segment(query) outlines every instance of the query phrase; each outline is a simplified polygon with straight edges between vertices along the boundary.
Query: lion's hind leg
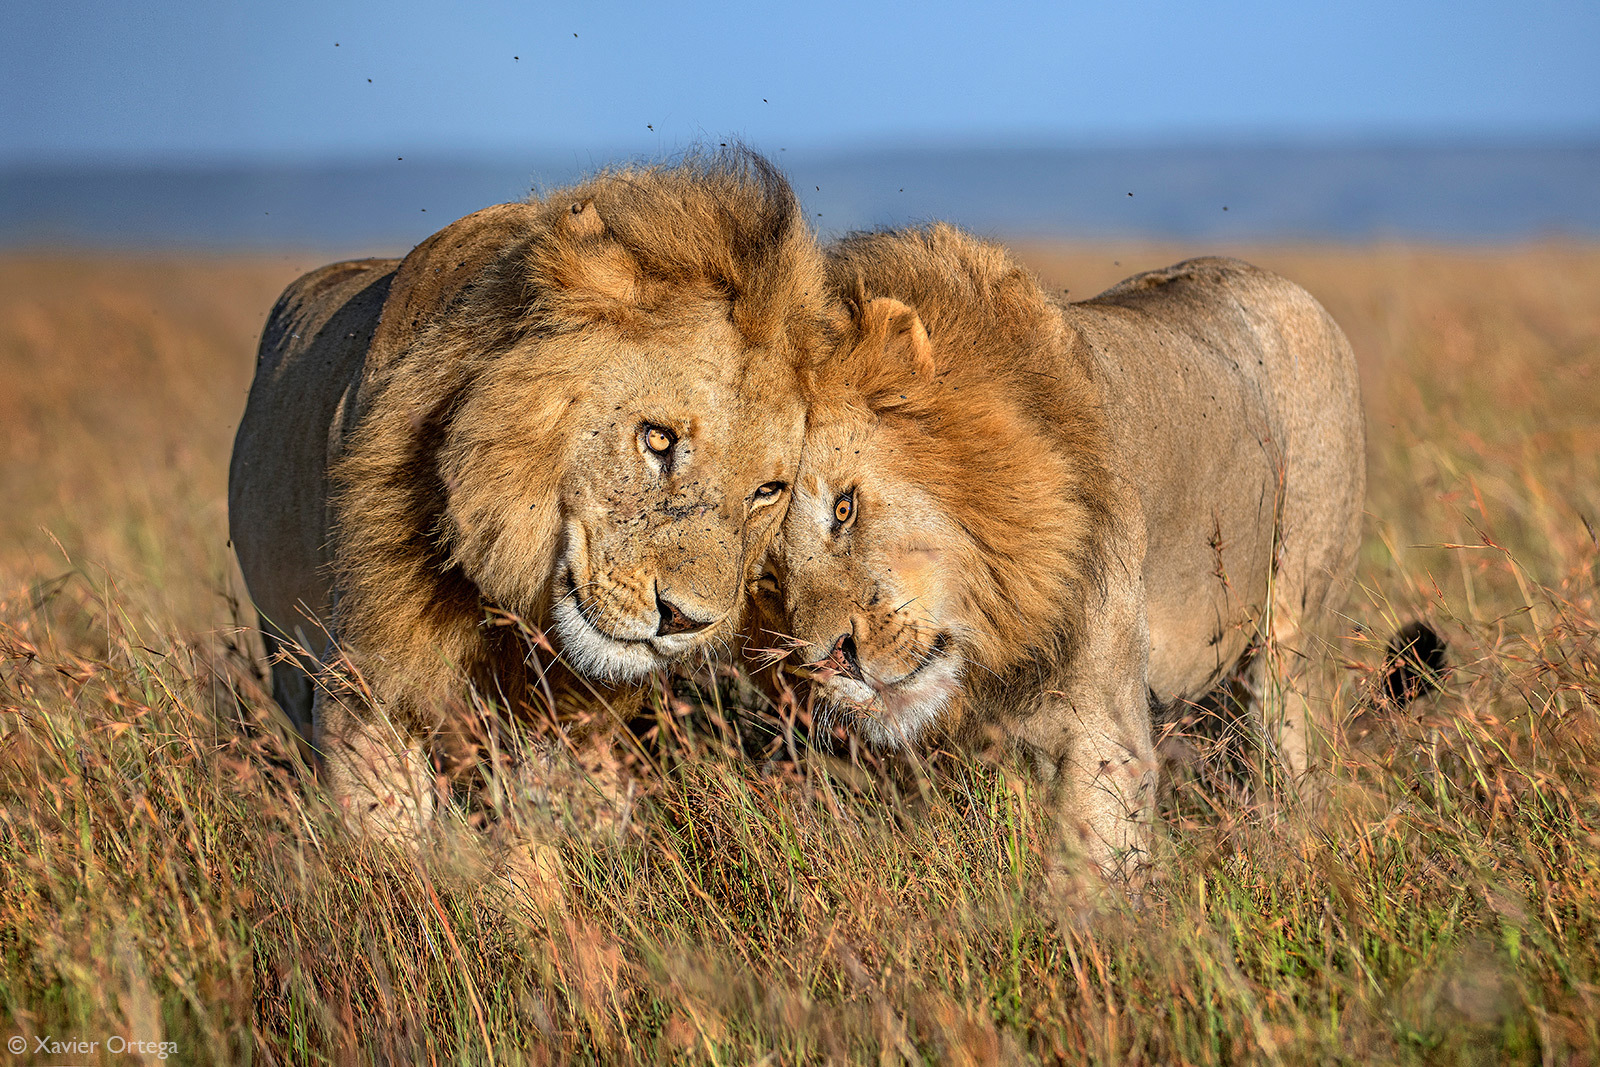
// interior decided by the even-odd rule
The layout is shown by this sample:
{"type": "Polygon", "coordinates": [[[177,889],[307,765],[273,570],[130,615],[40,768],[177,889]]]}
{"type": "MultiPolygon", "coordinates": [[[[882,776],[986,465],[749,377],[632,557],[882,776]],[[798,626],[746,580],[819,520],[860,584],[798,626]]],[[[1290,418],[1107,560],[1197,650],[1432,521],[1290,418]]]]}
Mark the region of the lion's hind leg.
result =
{"type": "Polygon", "coordinates": [[[1233,690],[1257,734],[1259,755],[1255,769],[1263,796],[1286,795],[1309,801],[1320,794],[1319,773],[1330,765],[1343,715],[1343,697],[1331,641],[1322,626],[1314,626],[1297,611],[1275,610],[1265,642],[1235,674],[1233,690]]]}
{"type": "Polygon", "coordinates": [[[1197,789],[1201,796],[1247,802],[1255,788],[1265,737],[1257,706],[1259,682],[1251,676],[1254,650],[1250,650],[1213,690],[1193,699],[1180,699],[1164,704],[1151,700],[1160,770],[1159,791],[1163,805],[1182,804],[1186,795],[1197,789]]]}
{"type": "Polygon", "coordinates": [[[1286,796],[1306,795],[1337,720],[1337,687],[1329,684],[1326,657],[1301,646],[1301,632],[1296,624],[1258,636],[1208,692],[1156,707],[1155,719],[1163,804],[1184,804],[1192,793],[1206,809],[1220,801],[1249,807],[1286,796]]]}

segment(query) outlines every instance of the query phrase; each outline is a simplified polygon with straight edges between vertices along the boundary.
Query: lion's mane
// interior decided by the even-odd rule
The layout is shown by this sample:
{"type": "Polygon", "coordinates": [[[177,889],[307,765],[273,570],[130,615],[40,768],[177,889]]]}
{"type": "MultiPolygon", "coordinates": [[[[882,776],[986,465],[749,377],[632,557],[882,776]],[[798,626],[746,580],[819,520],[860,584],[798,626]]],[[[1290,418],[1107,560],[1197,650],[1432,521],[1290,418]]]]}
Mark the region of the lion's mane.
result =
{"type": "Polygon", "coordinates": [[[526,683],[523,648],[513,628],[485,624],[486,604],[539,619],[560,534],[556,503],[566,423],[563,382],[591,380],[607,371],[594,351],[552,344],[594,322],[640,336],[671,325],[686,298],[725,298],[733,324],[756,356],[797,373],[823,319],[821,261],[791,188],[771,166],[755,154],[736,151],[667,166],[618,168],[540,198],[479,213],[499,234],[486,263],[482,226],[436,236],[444,247],[419,249],[402,267],[395,285],[415,295],[407,302],[390,301],[373,339],[359,399],[359,422],[331,476],[333,608],[340,644],[371,672],[379,699],[413,709],[440,697],[445,680],[462,675],[509,695],[526,683]],[[459,287],[444,298],[429,289],[459,287]],[[433,302],[430,316],[411,310],[433,302]]]}
{"type": "Polygon", "coordinates": [[[1108,441],[1098,392],[1086,366],[1063,357],[1069,342],[1059,314],[1034,277],[1000,248],[941,223],[924,228],[849,236],[828,248],[831,285],[857,308],[874,295],[891,294],[915,308],[932,343],[933,364],[910,374],[904,358],[879,344],[841,345],[818,376],[821,404],[865,404],[917,445],[903,454],[914,475],[977,546],[980,571],[962,576],[977,610],[978,630],[967,638],[983,672],[968,680],[976,684],[1026,664],[1070,658],[1083,625],[1082,607],[1103,583],[1111,518],[1108,441]],[[976,349],[1012,351],[1016,358],[1003,368],[962,358],[976,349]]]}

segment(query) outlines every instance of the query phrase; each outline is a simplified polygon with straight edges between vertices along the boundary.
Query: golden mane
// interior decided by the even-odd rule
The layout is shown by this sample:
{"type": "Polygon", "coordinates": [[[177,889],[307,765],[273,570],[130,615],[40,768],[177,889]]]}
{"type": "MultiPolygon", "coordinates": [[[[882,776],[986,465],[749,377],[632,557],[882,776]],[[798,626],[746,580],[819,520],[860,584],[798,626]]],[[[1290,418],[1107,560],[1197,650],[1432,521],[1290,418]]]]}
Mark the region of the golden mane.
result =
{"type": "Polygon", "coordinates": [[[523,683],[523,648],[510,630],[485,625],[485,605],[500,606],[535,621],[541,617],[560,533],[556,493],[565,471],[567,389],[604,375],[603,348],[567,343],[588,327],[635,338],[671,328],[686,306],[720,302],[748,347],[743,356],[751,383],[803,375],[825,313],[822,263],[793,191],[771,164],[752,152],[735,150],[667,165],[615,169],[570,187],[464,219],[415,250],[399,270],[424,295],[399,308],[384,306],[347,449],[332,471],[331,521],[335,616],[341,645],[377,667],[376,694],[400,707],[442,697],[446,680],[465,674],[479,684],[513,695],[523,683]]]}
{"type": "Polygon", "coordinates": [[[980,664],[999,675],[1041,658],[1070,657],[1083,627],[1083,606],[1104,582],[1112,508],[1108,439],[1098,390],[1055,306],[1033,277],[1000,248],[940,223],[929,227],[847,236],[827,250],[830,282],[855,309],[855,336],[836,348],[818,373],[819,414],[831,405],[864,406],[894,432],[914,437],[916,447],[900,450],[913,480],[928,490],[977,548],[982,573],[962,575],[977,615],[972,647],[980,664]],[[894,344],[863,343],[867,302],[884,296],[909,306],[927,332],[923,369],[894,344]],[[997,350],[1011,354],[1009,361],[992,358],[997,350]],[[991,355],[979,361],[968,357],[981,350],[991,355]]]}

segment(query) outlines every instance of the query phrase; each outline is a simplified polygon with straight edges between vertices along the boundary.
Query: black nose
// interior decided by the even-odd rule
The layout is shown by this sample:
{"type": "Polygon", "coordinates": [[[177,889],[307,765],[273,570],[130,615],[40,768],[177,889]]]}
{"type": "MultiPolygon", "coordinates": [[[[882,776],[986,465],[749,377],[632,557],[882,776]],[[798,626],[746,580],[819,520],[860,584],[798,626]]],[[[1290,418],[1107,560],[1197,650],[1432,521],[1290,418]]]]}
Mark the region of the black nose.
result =
{"type": "Polygon", "coordinates": [[[833,647],[832,657],[842,661],[846,669],[845,673],[850,677],[856,680],[862,680],[863,676],[861,670],[856,643],[852,634],[847,634],[840,637],[833,647]]]}
{"type": "Polygon", "coordinates": [[[657,636],[665,636],[696,632],[704,629],[711,624],[692,619],[678,608],[658,595],[657,602],[659,617],[657,636]]]}

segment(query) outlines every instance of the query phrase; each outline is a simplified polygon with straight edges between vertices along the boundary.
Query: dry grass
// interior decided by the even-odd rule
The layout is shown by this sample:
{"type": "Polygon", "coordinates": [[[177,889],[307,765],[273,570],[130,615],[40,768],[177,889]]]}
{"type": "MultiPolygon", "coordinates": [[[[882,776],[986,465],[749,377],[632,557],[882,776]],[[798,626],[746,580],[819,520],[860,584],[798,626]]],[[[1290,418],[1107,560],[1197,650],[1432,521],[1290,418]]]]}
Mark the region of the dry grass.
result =
{"type": "MultiPolygon", "coordinates": [[[[1600,567],[1600,249],[1546,246],[1501,252],[1265,248],[1244,254],[1307,285],[1345,326],[1362,358],[1371,421],[1371,524],[1344,636],[1327,660],[1354,694],[1397,620],[1425,616],[1449,636],[1456,668],[1447,686],[1343,758],[1321,808],[1249,812],[1180,802],[1166,820],[1165,871],[1139,909],[1071,910],[1039,891],[1048,846],[1035,798],[1019,777],[954,760],[908,795],[813,760],[771,771],[733,756],[716,728],[676,742],[676,759],[643,776],[621,826],[602,834],[571,825],[561,842],[569,898],[543,911],[482,870],[477,835],[452,826],[424,862],[398,861],[343,840],[254,724],[267,703],[239,637],[223,504],[226,457],[259,326],[277,290],[308,262],[0,257],[0,1041],[19,1034],[38,1063],[122,1061],[108,1040],[166,1042],[181,1060],[341,1061],[1092,1062],[1593,1062],[1600,1054],[1600,638],[1595,619],[1600,567]],[[101,1042],[88,1054],[35,1054],[37,1036],[101,1042]]],[[[1030,249],[1045,276],[1079,295],[1189,249],[1030,249]]]]}

